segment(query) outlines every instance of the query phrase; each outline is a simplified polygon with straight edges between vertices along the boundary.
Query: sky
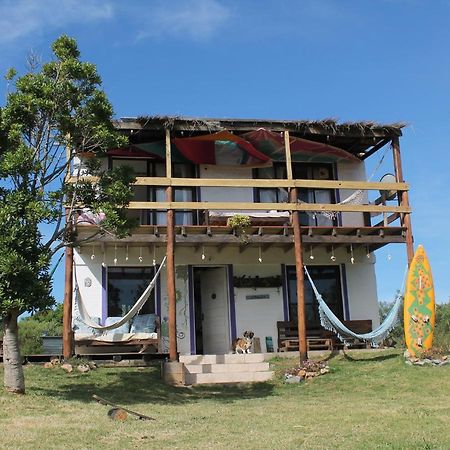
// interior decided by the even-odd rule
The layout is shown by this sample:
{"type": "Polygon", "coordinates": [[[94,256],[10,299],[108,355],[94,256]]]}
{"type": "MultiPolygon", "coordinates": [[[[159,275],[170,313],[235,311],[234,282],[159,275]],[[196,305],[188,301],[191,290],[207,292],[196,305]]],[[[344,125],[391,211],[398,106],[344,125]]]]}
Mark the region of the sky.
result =
{"type": "MultiPolygon", "coordinates": [[[[51,57],[50,44],[64,32],[77,40],[83,60],[96,64],[117,117],[132,117],[142,115],[172,115],[227,118],[316,119],[333,118],[343,121],[369,120],[384,123],[407,122],[401,144],[404,176],[410,187],[410,202],[413,209],[412,224],[415,244],[423,244],[430,259],[438,301],[447,301],[450,296],[450,277],[447,273],[450,244],[449,160],[446,156],[449,143],[447,133],[450,129],[450,0],[198,0],[38,0],[0,0],[0,73],[4,74],[10,66],[22,73],[26,72],[26,57],[32,52],[45,61],[51,57]]],[[[394,244],[377,251],[377,281],[380,300],[390,301],[401,285],[406,262],[406,247],[400,244],[394,244]]],[[[56,273],[54,292],[59,301],[63,296],[63,263],[56,273]]],[[[388,158],[379,170],[381,175],[393,169],[388,158]]],[[[5,97],[6,81],[0,82],[0,105],[5,97]]],[[[369,159],[368,175],[378,160],[376,155],[369,159]]]]}

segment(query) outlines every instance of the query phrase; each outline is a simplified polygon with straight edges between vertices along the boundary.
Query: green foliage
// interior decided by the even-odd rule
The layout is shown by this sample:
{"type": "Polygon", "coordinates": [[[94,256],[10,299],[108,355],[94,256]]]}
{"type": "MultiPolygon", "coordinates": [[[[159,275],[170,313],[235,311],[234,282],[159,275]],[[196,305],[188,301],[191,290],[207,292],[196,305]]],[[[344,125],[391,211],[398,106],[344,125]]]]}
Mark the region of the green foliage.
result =
{"type": "Polygon", "coordinates": [[[62,336],[63,304],[58,304],[54,309],[44,310],[23,319],[19,323],[19,340],[21,351],[23,355],[37,354],[42,353],[42,336],[62,336]]]}
{"type": "Polygon", "coordinates": [[[76,245],[77,237],[71,224],[82,207],[107,214],[100,231],[124,237],[136,223],[126,217],[126,207],[133,195],[130,183],[134,181],[134,174],[128,169],[123,167],[108,173],[101,171],[98,157],[104,156],[107,149],[124,145],[127,140],[115,131],[112,123],[113,109],[101,87],[101,79],[94,65],[81,61],[76,41],[68,36],[62,36],[53,43],[54,59],[19,77],[14,69],[9,70],[5,78],[12,85],[5,104],[0,110],[0,317],[14,310],[22,312],[48,308],[55,301],[50,297],[51,283],[48,271],[52,255],[64,245],[76,245]],[[69,186],[63,182],[76,155],[87,151],[95,157],[90,165],[91,174],[98,177],[98,181],[79,181],[69,186]],[[69,207],[68,221],[64,221],[65,207],[69,207]],[[47,226],[45,240],[42,231],[43,224],[47,226]]]}
{"type": "Polygon", "coordinates": [[[234,214],[234,215],[227,219],[227,226],[232,229],[236,231],[244,231],[251,226],[251,220],[249,216],[241,214],[234,214]]]}

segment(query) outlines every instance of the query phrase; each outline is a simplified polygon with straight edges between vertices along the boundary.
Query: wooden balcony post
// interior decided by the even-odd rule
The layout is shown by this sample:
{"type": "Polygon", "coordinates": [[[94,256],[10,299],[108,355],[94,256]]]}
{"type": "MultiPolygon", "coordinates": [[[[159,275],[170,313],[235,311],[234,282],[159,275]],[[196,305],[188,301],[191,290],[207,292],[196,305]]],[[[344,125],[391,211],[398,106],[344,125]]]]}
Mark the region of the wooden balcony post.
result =
{"type": "MultiPolygon", "coordinates": [[[[299,348],[300,362],[304,361],[308,358],[307,353],[306,326],[304,292],[304,275],[303,264],[302,245],[300,221],[298,211],[292,211],[292,223],[294,239],[294,250],[296,270],[297,310],[299,348]]],[[[289,132],[285,131],[284,133],[286,160],[287,178],[292,181],[293,177],[289,136],[289,132]]],[[[296,204],[298,199],[296,188],[292,188],[290,194],[290,202],[296,204]]]]}
{"type": "MultiPolygon", "coordinates": [[[[168,310],[169,355],[170,361],[177,361],[178,357],[177,352],[177,335],[176,312],[175,270],[175,264],[174,251],[175,243],[174,220],[174,210],[170,208],[167,212],[167,231],[166,262],[168,310]]],[[[171,152],[170,131],[166,128],[166,177],[170,179],[172,175],[171,164],[171,152]]],[[[170,203],[173,199],[172,187],[168,186],[166,189],[166,201],[170,203]]]]}
{"type": "Polygon", "coordinates": [[[65,250],[65,284],[63,310],[63,355],[66,360],[74,355],[74,343],[72,327],[72,313],[73,279],[73,247],[67,246],[65,250]]]}
{"type": "MultiPolygon", "coordinates": [[[[410,213],[403,213],[401,216],[402,225],[406,230],[406,239],[407,255],[408,264],[409,266],[414,256],[414,242],[413,238],[411,221],[411,217],[410,213]]],[[[396,180],[399,184],[404,182],[401,158],[400,146],[398,137],[392,138],[392,143],[394,166],[396,180]]],[[[399,205],[403,207],[409,207],[409,200],[408,191],[399,192],[398,197],[399,205]]]]}

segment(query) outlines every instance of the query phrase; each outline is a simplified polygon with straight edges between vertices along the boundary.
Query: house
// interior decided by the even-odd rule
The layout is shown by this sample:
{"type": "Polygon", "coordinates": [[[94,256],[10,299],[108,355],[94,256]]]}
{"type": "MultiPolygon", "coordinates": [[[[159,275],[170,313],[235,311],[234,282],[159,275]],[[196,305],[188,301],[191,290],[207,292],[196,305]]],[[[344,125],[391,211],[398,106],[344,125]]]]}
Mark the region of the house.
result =
{"type": "MultiPolygon", "coordinates": [[[[320,328],[317,305],[310,284],[303,276],[302,266],[306,265],[324,299],[337,316],[344,320],[370,320],[374,328],[379,324],[374,254],[381,246],[406,243],[409,260],[414,255],[407,185],[403,179],[399,141],[403,124],[339,123],[332,121],[299,121],[144,117],[120,119],[115,126],[129,137],[130,147],[109,151],[104,167],[131,166],[136,172],[135,198],[129,205],[129,214],[139,219],[141,225],[129,237],[119,240],[107,235],[69,251],[67,269],[72,270],[71,258],[75,260],[75,274],[68,272],[65,304],[73,305],[71,282],[76,278],[88,314],[103,323],[111,316],[118,317],[126,313],[152,278],[163,258],[168,256],[155,287],[141,313],[155,313],[160,319],[160,352],[169,353],[171,361],[179,354],[227,354],[232,340],[247,330],[253,330],[263,352],[277,348],[277,321],[298,321],[301,354],[306,355],[306,336],[320,328]],[[369,157],[374,173],[372,180],[365,164],[369,157]],[[391,174],[379,181],[387,165],[391,174]],[[383,157],[382,173],[376,172],[383,157]]],[[[81,238],[94,231],[99,217],[90,217],[76,227],[81,238]]],[[[69,335],[73,323],[66,319],[65,336],[69,335]]],[[[78,162],[83,167],[81,155],[78,162]]]]}

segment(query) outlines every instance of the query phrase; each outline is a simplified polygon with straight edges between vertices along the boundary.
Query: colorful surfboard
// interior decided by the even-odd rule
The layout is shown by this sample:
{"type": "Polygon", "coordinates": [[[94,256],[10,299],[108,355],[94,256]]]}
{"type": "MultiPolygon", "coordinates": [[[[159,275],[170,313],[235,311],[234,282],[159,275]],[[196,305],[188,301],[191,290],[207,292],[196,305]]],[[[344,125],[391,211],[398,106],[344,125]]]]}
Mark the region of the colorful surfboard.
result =
{"type": "Polygon", "coordinates": [[[404,302],[404,319],[405,339],[406,345],[411,355],[417,356],[425,350],[431,348],[433,338],[435,319],[435,296],[431,268],[426,254],[421,244],[417,249],[410,266],[407,281],[404,302]]]}

